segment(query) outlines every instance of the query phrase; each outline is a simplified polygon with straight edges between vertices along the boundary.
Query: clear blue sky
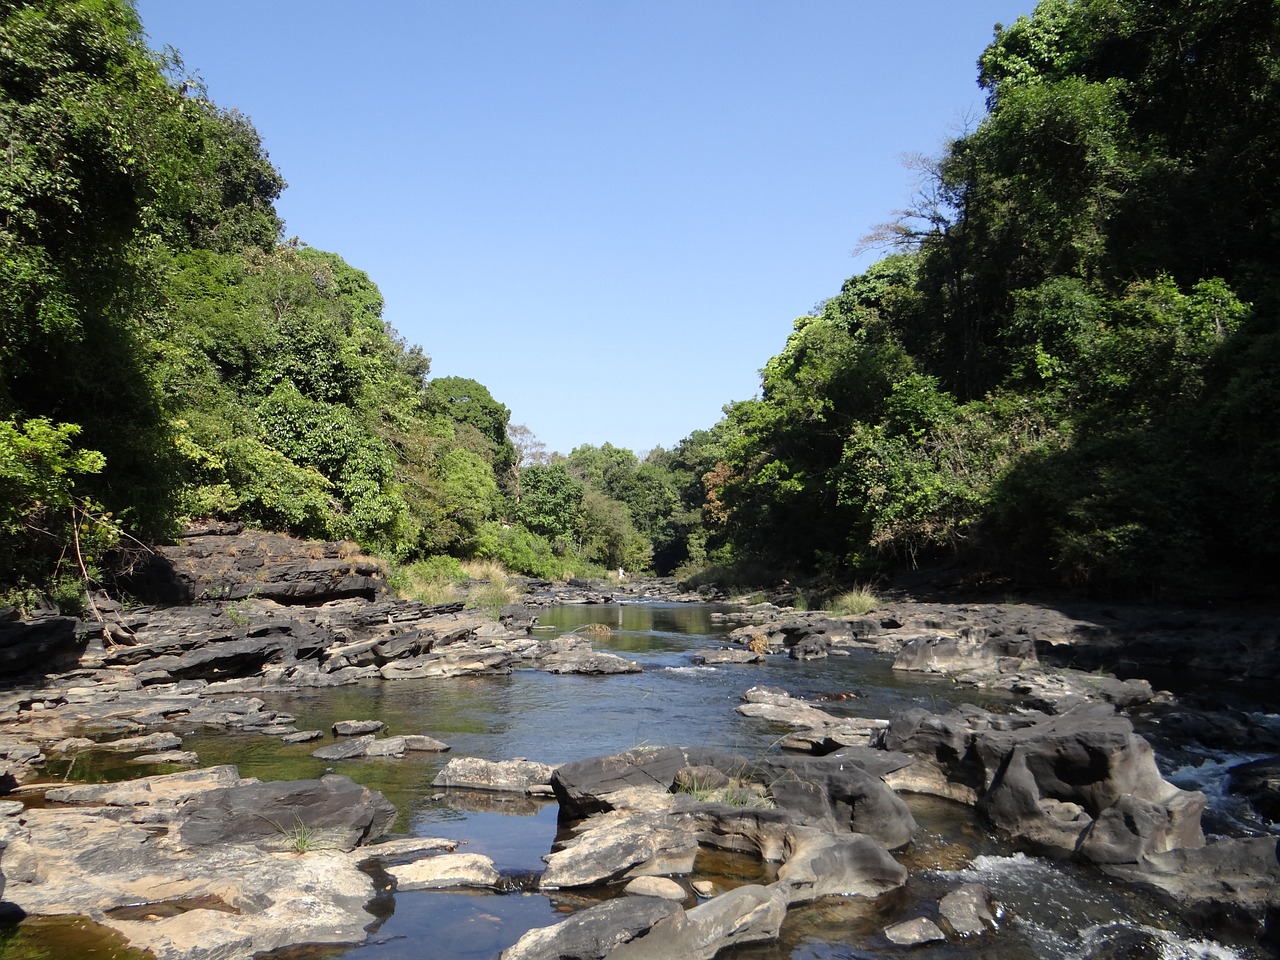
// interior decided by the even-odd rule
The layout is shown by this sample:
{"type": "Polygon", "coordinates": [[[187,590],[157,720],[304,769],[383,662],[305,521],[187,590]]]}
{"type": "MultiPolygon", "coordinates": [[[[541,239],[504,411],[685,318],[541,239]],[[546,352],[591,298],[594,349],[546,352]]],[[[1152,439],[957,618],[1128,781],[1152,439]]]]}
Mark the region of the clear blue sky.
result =
{"type": "Polygon", "coordinates": [[[906,153],[938,154],[947,138],[982,114],[975,64],[995,25],[1031,12],[1035,0],[697,0],[633,2],[622,0],[364,0],[138,0],[137,7],[153,48],[173,46],[206,81],[213,101],[249,115],[290,186],[278,204],[287,232],[368,272],[386,297],[385,319],[432,358],[432,375],[478,379],[553,451],[607,441],[641,452],[714,424],[725,403],[757,394],[759,368],[782,347],[794,321],[875,258],[851,256],[861,237],[910,199],[912,175],[901,164],[906,153]]]}

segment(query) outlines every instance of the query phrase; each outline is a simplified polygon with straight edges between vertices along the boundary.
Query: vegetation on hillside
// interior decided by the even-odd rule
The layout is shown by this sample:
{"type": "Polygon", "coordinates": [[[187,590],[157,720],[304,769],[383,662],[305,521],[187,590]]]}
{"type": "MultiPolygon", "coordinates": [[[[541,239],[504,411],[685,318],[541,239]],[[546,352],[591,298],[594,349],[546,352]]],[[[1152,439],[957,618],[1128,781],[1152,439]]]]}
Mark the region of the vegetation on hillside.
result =
{"type": "Polygon", "coordinates": [[[335,255],[285,240],[273,204],[285,185],[247,117],[219,108],[176,58],[148,51],[135,12],[128,0],[78,0],[60,3],[0,3],[0,135],[8,162],[0,165],[0,590],[20,607],[32,606],[41,586],[72,596],[130,559],[127,548],[170,537],[190,518],[231,519],[309,537],[354,540],[392,560],[407,563],[438,555],[497,559],[522,572],[551,576],[616,566],[647,567],[650,549],[625,506],[596,482],[573,478],[567,501],[538,505],[537,465],[521,463],[509,430],[535,455],[537,445],[483,385],[461,377],[430,378],[430,361],[420,347],[407,345],[382,319],[382,297],[370,278],[335,255]]]}
{"type": "Polygon", "coordinates": [[[1022,578],[1144,597],[1274,588],[1280,537],[1280,429],[1280,329],[1277,324],[1280,161],[1280,8],[1270,0],[1185,0],[1159,6],[1128,0],[1042,0],[1034,14],[998,31],[978,63],[989,113],[934,160],[916,163],[923,179],[913,205],[869,238],[891,252],[796,325],[783,350],[764,367],[760,397],[732,405],[699,444],[715,463],[703,476],[711,553],[721,561],[849,576],[946,556],[1022,578]]]}

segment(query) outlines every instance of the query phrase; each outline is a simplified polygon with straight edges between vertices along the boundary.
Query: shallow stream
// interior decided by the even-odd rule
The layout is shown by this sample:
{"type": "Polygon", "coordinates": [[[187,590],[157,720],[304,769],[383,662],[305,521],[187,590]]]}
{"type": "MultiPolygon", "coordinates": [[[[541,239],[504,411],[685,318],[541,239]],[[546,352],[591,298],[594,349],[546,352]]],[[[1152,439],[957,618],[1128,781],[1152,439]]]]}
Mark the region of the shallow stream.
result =
{"type": "MultiPolygon", "coordinates": [[[[979,696],[944,679],[893,673],[887,657],[861,650],[812,662],[773,658],[765,665],[694,666],[690,655],[730,629],[712,621],[710,605],[634,605],[551,607],[540,619],[548,634],[597,621],[611,626],[613,635],[594,646],[641,662],[644,673],[610,677],[559,676],[523,669],[508,676],[370,683],[334,689],[263,695],[269,706],[295,716],[298,729],[327,728],[336,720],[374,718],[386,721],[386,734],[425,734],[449,742],[453,753],[324,763],[309,756],[314,744],[289,746],[267,736],[178,729],[205,765],[236,763],[243,776],[277,779],[309,778],[331,768],[387,795],[401,813],[394,832],[457,839],[463,851],[487,854],[511,881],[507,893],[398,892],[378,899],[369,941],[357,947],[277,951],[272,960],[493,960],[528,928],[547,925],[617,890],[544,895],[527,891],[557,833],[557,805],[492,794],[437,792],[431,781],[451,756],[471,755],[493,760],[521,757],[555,764],[647,745],[705,745],[754,756],[773,750],[784,729],[734,712],[746,688],[764,683],[813,700],[833,714],[884,717],[909,704],[940,710],[979,696]]],[[[778,943],[724,951],[725,960],[863,960],[904,955],[883,936],[886,925],[924,915],[937,918],[936,900],[961,883],[980,879],[1003,906],[999,932],[958,944],[923,945],[910,951],[919,960],[998,957],[1002,960],[1065,960],[1069,958],[1260,958],[1270,955],[1231,930],[1190,930],[1153,900],[1084,868],[1024,856],[986,835],[967,808],[931,798],[907,796],[922,830],[901,858],[912,873],[906,888],[878,900],[838,899],[791,910],[778,943]]],[[[0,960],[120,956],[40,936],[39,925],[25,924],[0,942],[0,960]]],[[[700,856],[696,869],[722,887],[769,881],[770,867],[747,858],[709,853],[700,856]]],[[[74,778],[113,778],[113,769],[78,769],[74,778]]],[[[1000,701],[977,699],[979,705],[998,710],[1000,701]]]]}

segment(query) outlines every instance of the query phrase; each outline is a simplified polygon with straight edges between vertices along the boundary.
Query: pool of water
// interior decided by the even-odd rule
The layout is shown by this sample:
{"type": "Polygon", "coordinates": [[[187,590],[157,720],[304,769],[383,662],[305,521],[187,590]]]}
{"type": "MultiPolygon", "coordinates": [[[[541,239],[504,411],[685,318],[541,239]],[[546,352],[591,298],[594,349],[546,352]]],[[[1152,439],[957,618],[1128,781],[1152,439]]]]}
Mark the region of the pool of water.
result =
{"type": "MultiPolygon", "coordinates": [[[[696,650],[719,644],[730,628],[713,620],[711,606],[664,604],[551,607],[540,619],[547,636],[596,621],[609,625],[613,634],[594,646],[640,662],[643,673],[608,677],[558,676],[524,668],[506,676],[363,683],[343,688],[263,695],[269,706],[294,715],[298,729],[326,729],[338,719],[383,719],[387,735],[426,734],[451,744],[451,754],[325,762],[309,757],[314,744],[286,745],[271,737],[199,729],[179,730],[204,764],[236,763],[243,775],[275,780],[314,777],[331,768],[385,794],[399,810],[395,833],[458,839],[466,851],[487,854],[513,882],[506,894],[409,892],[379,899],[367,944],[344,948],[297,948],[272,954],[273,960],[433,960],[492,960],[529,928],[547,925],[616,891],[532,893],[520,881],[540,872],[557,831],[557,805],[524,798],[435,790],[431,782],[451,756],[468,755],[494,760],[520,757],[555,764],[647,745],[700,744],[757,756],[774,750],[785,729],[735,713],[744,691],[757,683],[782,688],[799,697],[825,698],[821,706],[836,715],[883,717],[912,704],[939,710],[980,696],[945,679],[894,673],[887,657],[861,650],[810,662],[771,657],[766,664],[705,667],[691,662],[696,650]]],[[[912,948],[912,956],[930,960],[963,957],[1063,960],[1068,957],[1251,958],[1264,956],[1252,943],[1231,943],[1230,931],[1199,932],[1182,927],[1156,904],[1087,870],[1025,857],[985,834],[966,808],[931,798],[909,797],[922,831],[903,859],[912,872],[908,887],[875,901],[836,899],[791,911],[778,942],[721,953],[736,960],[827,960],[901,956],[882,934],[885,926],[903,919],[936,915],[937,898],[964,881],[981,879],[1004,905],[1000,933],[965,942],[912,948]]],[[[699,857],[698,870],[722,888],[770,879],[770,867],[747,858],[708,854],[699,857]]],[[[22,953],[0,944],[0,960],[108,955],[70,952],[22,953]]]]}

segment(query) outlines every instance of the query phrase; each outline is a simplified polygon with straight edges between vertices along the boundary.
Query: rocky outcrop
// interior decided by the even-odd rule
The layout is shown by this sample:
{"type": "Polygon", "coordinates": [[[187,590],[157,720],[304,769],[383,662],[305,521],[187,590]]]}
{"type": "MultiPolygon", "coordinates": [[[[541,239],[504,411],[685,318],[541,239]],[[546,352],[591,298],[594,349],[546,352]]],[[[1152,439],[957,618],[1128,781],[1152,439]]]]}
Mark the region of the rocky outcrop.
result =
{"type": "Polygon", "coordinates": [[[887,721],[878,718],[836,717],[779,689],[758,686],[748,689],[743,695],[744,703],[736,708],[740,714],[791,727],[794,731],[779,743],[788,749],[825,753],[846,746],[870,746],[878,744],[884,729],[888,726],[887,721]]]}
{"type": "MultiPolygon", "coordinates": [[[[639,750],[562,765],[551,778],[564,817],[582,817],[545,858],[547,866],[540,883],[543,890],[583,887],[656,876],[690,876],[700,846],[747,852],[781,863],[774,884],[740,886],[687,910],[671,901],[637,913],[624,906],[592,907],[555,926],[529,932],[502,956],[506,960],[534,957],[710,958],[728,946],[776,938],[788,907],[830,896],[878,896],[905,883],[907,873],[875,838],[855,829],[873,823],[904,844],[915,823],[879,780],[849,758],[815,758],[754,764],[730,754],[696,748],[669,747],[639,750]],[[724,802],[733,795],[742,806],[724,802]]],[[[683,900],[683,886],[673,886],[671,896],[683,900]]]]}
{"type": "Polygon", "coordinates": [[[350,943],[362,941],[370,916],[363,907],[374,895],[373,882],[357,867],[365,852],[340,850],[378,835],[395,813],[380,795],[336,776],[319,781],[264,784],[241,779],[231,766],[114,784],[67,786],[48,790],[46,808],[33,807],[0,822],[6,900],[31,915],[83,914],[118,931],[134,946],[151,951],[160,959],[247,956],[295,943],[350,943]],[[231,912],[198,909],[166,917],[160,901],[202,899],[225,905],[231,912]],[[120,908],[157,903],[151,920],[133,919],[120,913],[120,908]]]}
{"type": "Polygon", "coordinates": [[[185,604],[203,600],[238,600],[255,597],[287,604],[314,604],[347,597],[372,599],[388,590],[379,561],[364,555],[353,542],[300,541],[287,536],[246,529],[236,524],[210,524],[186,530],[176,545],[158,547],[156,559],[146,574],[147,582],[137,584],[137,592],[161,596],[166,602],[185,604]]]}
{"type": "Polygon", "coordinates": [[[913,709],[893,718],[884,738],[884,747],[915,757],[917,762],[886,777],[892,786],[972,801],[994,827],[1053,854],[1077,854],[1100,863],[1135,862],[1147,854],[1203,845],[1199,819],[1206,800],[1200,793],[1181,790],[1161,777],[1150,745],[1133,731],[1132,724],[1103,703],[1077,707],[1060,716],[1037,714],[999,716],[972,708],[940,716],[913,709]]]}
{"type": "Polygon", "coordinates": [[[344,776],[328,775],[316,780],[254,783],[220,787],[201,794],[186,805],[176,833],[177,842],[190,848],[231,842],[260,844],[270,849],[323,848],[347,851],[383,835],[396,818],[396,810],[381,794],[360,786],[344,776]]]}

